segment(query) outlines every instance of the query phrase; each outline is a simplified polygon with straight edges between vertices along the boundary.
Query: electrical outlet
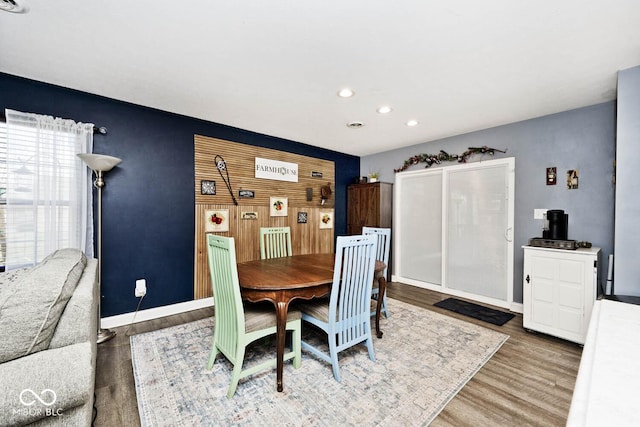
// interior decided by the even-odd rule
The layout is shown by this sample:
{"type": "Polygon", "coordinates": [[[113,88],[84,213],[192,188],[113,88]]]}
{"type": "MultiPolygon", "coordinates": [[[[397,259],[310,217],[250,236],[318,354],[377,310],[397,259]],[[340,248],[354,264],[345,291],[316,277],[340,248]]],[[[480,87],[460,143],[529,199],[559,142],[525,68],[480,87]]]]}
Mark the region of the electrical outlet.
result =
{"type": "Polygon", "coordinates": [[[138,279],[136,281],[134,293],[136,297],[142,297],[146,295],[146,279],[138,279]]]}
{"type": "Polygon", "coordinates": [[[545,214],[546,216],[547,209],[534,209],[534,219],[545,219],[545,214]]]}

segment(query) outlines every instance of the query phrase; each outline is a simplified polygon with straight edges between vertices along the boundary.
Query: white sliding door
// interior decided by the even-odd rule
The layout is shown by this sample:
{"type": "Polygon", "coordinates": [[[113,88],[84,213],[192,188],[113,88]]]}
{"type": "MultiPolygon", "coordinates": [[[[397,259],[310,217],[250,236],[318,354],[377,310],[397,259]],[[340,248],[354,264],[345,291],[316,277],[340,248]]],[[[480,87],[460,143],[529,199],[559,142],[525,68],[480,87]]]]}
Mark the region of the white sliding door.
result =
{"type": "Polygon", "coordinates": [[[444,271],[445,281],[449,289],[486,297],[507,301],[509,296],[508,277],[512,272],[509,268],[509,252],[511,236],[509,221],[509,181],[510,168],[504,162],[489,166],[479,163],[449,169],[446,174],[445,190],[447,214],[444,229],[446,229],[444,271]]]}
{"type": "Polygon", "coordinates": [[[394,280],[505,307],[511,304],[513,296],[513,252],[514,158],[510,158],[446,167],[437,169],[396,174],[396,188],[394,220],[396,230],[394,246],[395,256],[394,280]]]}
{"type": "Polygon", "coordinates": [[[442,227],[442,175],[440,170],[416,175],[409,175],[401,182],[396,183],[396,200],[411,200],[410,208],[400,210],[401,219],[397,224],[394,238],[400,247],[399,252],[402,256],[396,258],[405,278],[435,285],[441,285],[442,267],[442,247],[441,243],[442,227]],[[426,236],[426,238],[416,238],[417,235],[426,236]]]}

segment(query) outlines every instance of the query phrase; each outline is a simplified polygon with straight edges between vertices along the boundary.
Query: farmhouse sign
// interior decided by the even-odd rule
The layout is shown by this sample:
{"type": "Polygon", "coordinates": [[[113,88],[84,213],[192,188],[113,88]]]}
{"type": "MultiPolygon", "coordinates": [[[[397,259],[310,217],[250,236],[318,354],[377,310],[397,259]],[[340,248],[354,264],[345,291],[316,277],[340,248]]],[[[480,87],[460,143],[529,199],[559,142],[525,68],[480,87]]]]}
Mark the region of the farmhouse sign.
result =
{"type": "Polygon", "coordinates": [[[298,182],[298,164],[286,162],[255,157],[255,178],[269,179],[274,180],[293,182],[298,182]]]}

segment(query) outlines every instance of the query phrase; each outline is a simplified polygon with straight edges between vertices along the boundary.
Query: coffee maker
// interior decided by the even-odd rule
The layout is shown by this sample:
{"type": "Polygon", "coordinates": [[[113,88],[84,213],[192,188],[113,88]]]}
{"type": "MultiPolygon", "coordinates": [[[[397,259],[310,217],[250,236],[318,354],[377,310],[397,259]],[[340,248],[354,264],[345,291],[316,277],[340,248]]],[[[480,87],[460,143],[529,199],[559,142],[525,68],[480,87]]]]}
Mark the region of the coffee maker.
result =
{"type": "Polygon", "coordinates": [[[574,250],[578,248],[578,243],[574,240],[568,240],[568,214],[565,214],[563,210],[547,210],[543,225],[543,234],[542,238],[531,238],[528,245],[533,246],[549,248],[574,250]]]}
{"type": "Polygon", "coordinates": [[[560,240],[568,240],[568,214],[565,214],[563,210],[548,210],[546,214],[546,219],[543,228],[543,239],[560,240]]]}

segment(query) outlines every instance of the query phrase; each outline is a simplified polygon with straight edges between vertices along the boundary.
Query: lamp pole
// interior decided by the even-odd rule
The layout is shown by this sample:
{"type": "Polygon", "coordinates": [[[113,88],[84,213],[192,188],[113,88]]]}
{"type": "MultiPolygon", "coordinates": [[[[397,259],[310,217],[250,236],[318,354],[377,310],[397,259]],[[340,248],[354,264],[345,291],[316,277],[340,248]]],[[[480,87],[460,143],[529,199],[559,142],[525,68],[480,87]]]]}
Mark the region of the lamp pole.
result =
{"type": "Polygon", "coordinates": [[[123,160],[111,156],[95,154],[87,154],[83,153],[77,155],[94,171],[96,178],[93,185],[97,188],[98,196],[98,202],[97,209],[98,213],[97,250],[98,278],[98,302],[97,319],[98,323],[97,340],[98,344],[109,340],[115,336],[117,332],[107,329],[101,328],[101,302],[102,296],[101,289],[102,281],[101,277],[102,263],[102,190],[105,185],[104,177],[104,173],[110,170],[123,160]]]}

